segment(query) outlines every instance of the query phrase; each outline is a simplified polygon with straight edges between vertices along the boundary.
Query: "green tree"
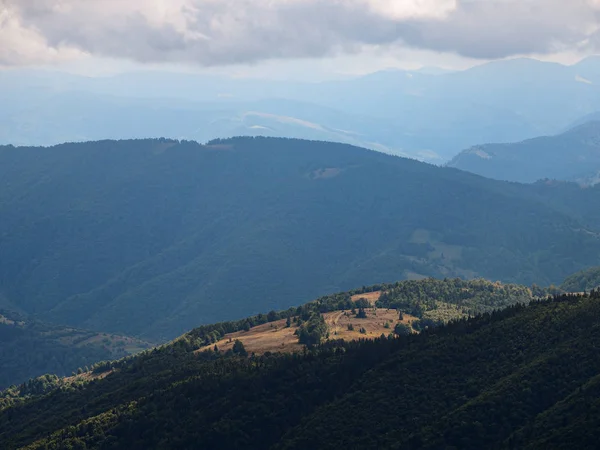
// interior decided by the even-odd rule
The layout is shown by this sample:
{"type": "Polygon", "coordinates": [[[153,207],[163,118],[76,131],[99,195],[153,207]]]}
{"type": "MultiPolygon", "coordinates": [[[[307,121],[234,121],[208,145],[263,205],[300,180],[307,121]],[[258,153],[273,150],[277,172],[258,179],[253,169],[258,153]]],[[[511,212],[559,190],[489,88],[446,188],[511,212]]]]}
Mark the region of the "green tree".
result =
{"type": "Polygon", "coordinates": [[[412,328],[408,325],[403,323],[399,323],[395,325],[394,329],[394,333],[399,336],[404,336],[408,335],[412,333],[412,328]]]}
{"type": "Polygon", "coordinates": [[[236,339],[232,348],[233,353],[244,357],[248,355],[244,345],[241,341],[236,339]]]}
{"type": "Polygon", "coordinates": [[[321,342],[326,336],[328,332],[328,328],[322,315],[318,313],[313,313],[309,320],[296,330],[300,343],[310,347],[320,344],[321,342]]]}

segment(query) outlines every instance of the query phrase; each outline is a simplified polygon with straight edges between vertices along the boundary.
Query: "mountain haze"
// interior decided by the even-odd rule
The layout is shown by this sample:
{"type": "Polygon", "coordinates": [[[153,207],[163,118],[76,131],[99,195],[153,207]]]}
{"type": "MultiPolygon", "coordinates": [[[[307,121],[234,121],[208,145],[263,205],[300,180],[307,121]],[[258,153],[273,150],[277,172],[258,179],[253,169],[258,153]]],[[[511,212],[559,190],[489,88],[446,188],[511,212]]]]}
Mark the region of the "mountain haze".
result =
{"type": "Polygon", "coordinates": [[[463,71],[389,70],[334,81],[304,82],[213,76],[204,74],[143,71],[100,77],[90,77],[31,69],[0,70],[0,143],[19,145],[50,145],[73,141],[155,137],[168,136],[173,138],[202,141],[239,135],[257,135],[338,141],[435,162],[447,161],[464,149],[477,144],[493,142],[514,142],[542,135],[556,134],[583,116],[597,111],[600,103],[600,59],[591,58],[570,66],[522,58],[492,62],[463,71]]]}

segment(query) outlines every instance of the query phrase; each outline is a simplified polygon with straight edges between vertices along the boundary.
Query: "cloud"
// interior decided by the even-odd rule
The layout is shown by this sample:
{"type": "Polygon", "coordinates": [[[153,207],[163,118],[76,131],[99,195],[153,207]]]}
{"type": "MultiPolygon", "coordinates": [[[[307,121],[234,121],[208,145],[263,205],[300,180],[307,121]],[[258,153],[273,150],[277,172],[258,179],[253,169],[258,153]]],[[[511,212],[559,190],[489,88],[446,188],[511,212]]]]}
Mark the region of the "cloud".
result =
{"type": "Polygon", "coordinates": [[[7,8],[2,8],[2,0],[0,0],[0,65],[23,65],[45,63],[71,59],[80,56],[81,52],[74,47],[66,47],[60,46],[52,47],[48,45],[44,36],[32,29],[22,25],[19,16],[14,14],[14,11],[7,8]]]}
{"type": "Polygon", "coordinates": [[[0,64],[17,65],[76,57],[83,54],[126,59],[143,62],[185,62],[208,66],[259,62],[270,59],[313,57],[357,53],[367,46],[398,46],[453,53],[472,58],[490,59],[529,53],[540,54],[584,49],[596,50],[600,42],[600,0],[286,0],[0,0],[0,64]]]}

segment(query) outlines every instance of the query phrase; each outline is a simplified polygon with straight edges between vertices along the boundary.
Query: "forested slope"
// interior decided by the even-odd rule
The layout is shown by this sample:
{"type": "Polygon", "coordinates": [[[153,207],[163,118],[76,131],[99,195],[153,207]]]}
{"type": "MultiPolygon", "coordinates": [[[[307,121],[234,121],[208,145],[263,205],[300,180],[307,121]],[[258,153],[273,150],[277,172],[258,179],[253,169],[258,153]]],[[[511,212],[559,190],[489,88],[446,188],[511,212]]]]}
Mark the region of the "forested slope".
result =
{"type": "Polygon", "coordinates": [[[190,333],[172,344],[134,358],[98,368],[98,372],[109,370],[108,376],[80,384],[46,387],[46,394],[8,401],[0,413],[0,445],[4,448],[56,449],[63,448],[182,448],[255,448],[259,449],[326,448],[596,448],[600,419],[597,396],[600,361],[596,356],[600,338],[600,295],[596,292],[585,296],[564,296],[459,321],[406,336],[345,343],[334,340],[303,354],[270,354],[247,357],[224,355],[211,351],[196,353],[198,333],[190,333]]]}
{"type": "Polygon", "coordinates": [[[206,145],[168,140],[106,141],[62,145],[49,148],[0,147],[0,298],[39,318],[78,327],[139,336],[155,341],[170,339],[201,323],[211,323],[301,304],[324,293],[337,292],[359,285],[422,277],[477,277],[544,286],[561,281],[568,274],[600,263],[600,234],[596,191],[570,186],[528,186],[487,180],[471,174],[339,144],[280,139],[236,138],[206,145]]]}
{"type": "Polygon", "coordinates": [[[149,348],[150,344],[130,337],[113,335],[63,326],[53,325],[37,321],[33,321],[12,312],[0,310],[0,389],[6,388],[12,384],[22,383],[28,379],[49,373],[60,376],[66,376],[79,369],[83,369],[97,362],[126,356],[149,348]]]}
{"type": "Polygon", "coordinates": [[[568,292],[580,292],[587,291],[598,288],[600,285],[600,267],[593,267],[568,276],[560,286],[561,289],[568,292]]]}
{"type": "MultiPolygon", "coordinates": [[[[380,284],[325,296],[301,306],[281,311],[272,311],[240,320],[201,326],[189,333],[198,347],[218,345],[224,350],[232,347],[232,336],[248,346],[248,350],[262,353],[267,350],[293,351],[302,349],[295,334],[300,332],[302,321],[308,321],[315,314],[329,313],[330,329],[325,330],[330,339],[372,338],[392,332],[396,323],[403,322],[417,329],[433,324],[466,317],[519,303],[527,303],[539,296],[545,295],[546,291],[538,288],[535,292],[524,286],[494,283],[484,280],[427,279],[418,281],[405,281],[392,284],[380,284]],[[343,322],[356,324],[356,329],[338,333],[341,313],[347,318],[343,322]],[[356,319],[357,308],[368,309],[370,320],[356,319]],[[395,309],[400,309],[406,313],[406,319],[400,318],[395,309]]],[[[49,324],[33,320],[12,312],[0,310],[0,389],[46,373],[62,376],[102,361],[118,358],[149,348],[150,344],[133,338],[49,324]]],[[[318,339],[324,338],[324,332],[318,339]]]]}
{"type": "Polygon", "coordinates": [[[586,184],[590,182],[597,183],[598,172],[600,171],[600,121],[592,121],[580,125],[559,135],[539,137],[516,143],[488,144],[474,146],[461,152],[448,163],[449,166],[465,170],[494,179],[531,183],[543,179],[552,179],[576,181],[586,184]]]}

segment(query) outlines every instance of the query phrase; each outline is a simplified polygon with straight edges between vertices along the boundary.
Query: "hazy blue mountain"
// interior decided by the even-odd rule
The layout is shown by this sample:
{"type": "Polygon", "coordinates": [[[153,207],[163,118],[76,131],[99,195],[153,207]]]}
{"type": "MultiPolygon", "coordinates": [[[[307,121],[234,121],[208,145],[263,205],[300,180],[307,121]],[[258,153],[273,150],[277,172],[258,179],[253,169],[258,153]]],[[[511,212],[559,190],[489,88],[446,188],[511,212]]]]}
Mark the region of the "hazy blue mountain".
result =
{"type": "Polygon", "coordinates": [[[588,114],[585,115],[569,125],[564,131],[568,131],[581,125],[583,125],[590,122],[596,122],[600,121],[600,111],[598,111],[588,114]]]}
{"type": "Polygon", "coordinates": [[[580,118],[600,108],[600,63],[598,58],[589,58],[573,66],[522,59],[493,62],[464,71],[448,72],[437,70],[387,70],[356,78],[316,83],[279,81],[167,72],[137,72],[94,78],[28,69],[0,71],[0,144],[43,145],[108,138],[136,138],[154,136],[203,140],[240,134],[322,139],[355,144],[435,162],[448,160],[462,150],[476,144],[494,142],[514,142],[542,135],[556,134],[580,118]]]}
{"type": "Polygon", "coordinates": [[[203,145],[169,140],[106,141],[62,145],[50,148],[0,147],[0,292],[8,301],[41,318],[84,328],[161,339],[172,337],[193,326],[296,305],[322,294],[360,285],[407,278],[459,276],[468,278],[482,276],[501,281],[545,285],[559,282],[568,274],[600,263],[599,217],[600,197],[596,189],[581,189],[575,185],[519,185],[485,179],[471,174],[341,144],[280,139],[240,138],[203,145]]]}
{"type": "Polygon", "coordinates": [[[528,183],[547,178],[552,179],[577,181],[583,184],[596,184],[600,168],[600,121],[593,121],[584,123],[562,134],[555,136],[540,137],[513,144],[491,144],[474,146],[462,152],[450,161],[449,166],[479,174],[490,178],[528,183]]]}

